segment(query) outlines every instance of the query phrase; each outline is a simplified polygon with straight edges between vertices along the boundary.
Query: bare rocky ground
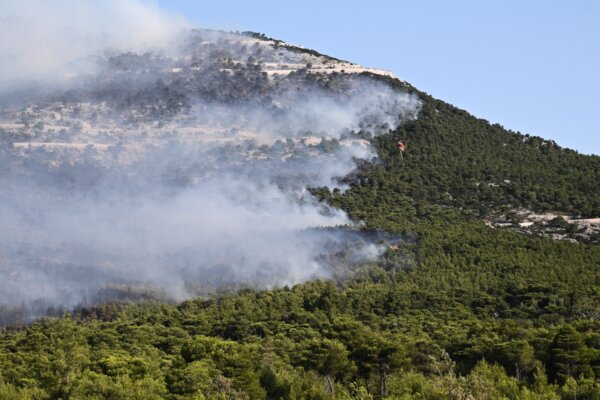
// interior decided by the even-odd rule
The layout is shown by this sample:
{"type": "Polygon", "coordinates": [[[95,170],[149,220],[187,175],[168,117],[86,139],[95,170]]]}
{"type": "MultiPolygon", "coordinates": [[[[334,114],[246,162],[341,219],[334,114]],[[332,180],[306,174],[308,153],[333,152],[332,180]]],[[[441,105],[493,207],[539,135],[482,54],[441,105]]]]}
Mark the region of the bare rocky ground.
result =
{"type": "Polygon", "coordinates": [[[508,213],[494,216],[485,222],[490,226],[514,230],[529,234],[533,234],[540,235],[552,238],[556,240],[577,241],[593,243],[600,243],[600,218],[579,218],[575,216],[556,213],[536,213],[529,210],[522,209],[508,213]]]}

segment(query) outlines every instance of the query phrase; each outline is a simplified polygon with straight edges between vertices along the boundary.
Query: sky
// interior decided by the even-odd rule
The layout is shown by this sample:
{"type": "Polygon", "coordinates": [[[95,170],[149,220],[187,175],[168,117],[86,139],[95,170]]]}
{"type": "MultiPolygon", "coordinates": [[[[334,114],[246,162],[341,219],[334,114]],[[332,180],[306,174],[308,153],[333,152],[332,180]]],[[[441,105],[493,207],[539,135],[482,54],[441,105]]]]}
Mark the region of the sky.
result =
{"type": "Polygon", "coordinates": [[[600,154],[600,131],[598,127],[600,79],[600,1],[590,0],[472,0],[397,0],[347,1],[307,0],[290,2],[270,0],[240,1],[154,0],[160,8],[182,15],[199,27],[239,31],[249,30],[264,33],[268,36],[304,46],[332,56],[368,66],[386,69],[421,90],[508,129],[554,140],[559,144],[586,154],[600,154]]]}

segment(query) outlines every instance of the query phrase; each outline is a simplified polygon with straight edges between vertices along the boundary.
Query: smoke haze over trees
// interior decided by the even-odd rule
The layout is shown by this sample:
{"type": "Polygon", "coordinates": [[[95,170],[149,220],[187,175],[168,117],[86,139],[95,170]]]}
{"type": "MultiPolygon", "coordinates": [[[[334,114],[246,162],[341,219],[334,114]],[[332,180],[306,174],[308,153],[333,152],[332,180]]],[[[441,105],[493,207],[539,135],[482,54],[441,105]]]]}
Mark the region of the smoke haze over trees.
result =
{"type": "MultiPolygon", "coordinates": [[[[24,76],[10,79],[20,86],[3,86],[0,164],[7,173],[1,177],[0,214],[4,228],[0,236],[0,256],[2,260],[0,303],[15,304],[37,302],[70,307],[96,298],[100,289],[138,284],[163,291],[168,297],[183,299],[209,285],[246,284],[270,287],[333,276],[332,266],[323,264],[322,257],[334,248],[345,247],[346,233],[318,229],[352,224],[343,212],[321,204],[306,190],[311,186],[344,187],[340,180],[355,168],[358,162],[376,157],[367,138],[393,130],[403,121],[416,118],[420,105],[416,97],[364,76],[336,72],[337,60],[310,54],[275,41],[258,39],[251,35],[202,30],[184,30],[168,16],[160,16],[160,40],[145,41],[122,37],[118,27],[108,36],[91,31],[92,39],[104,40],[95,47],[72,48],[55,59],[56,73],[49,69],[43,74],[27,70],[24,76]],[[57,73],[69,66],[78,67],[59,79],[57,73]],[[323,73],[310,70],[316,63],[329,70],[323,73]]],[[[349,249],[355,261],[371,260],[383,251],[380,243],[361,242],[349,249]]],[[[37,66],[40,61],[30,56],[36,43],[26,35],[12,53],[15,61],[37,66]]],[[[3,26],[9,37],[23,30],[33,35],[28,18],[9,16],[11,23],[3,26]]],[[[67,46],[57,21],[37,28],[52,31],[50,46],[67,46]]],[[[14,74],[15,62],[1,65],[2,76],[14,74]]],[[[76,42],[83,39],[84,26],[72,27],[76,42]]],[[[129,10],[113,3],[115,20],[129,10]]]]}

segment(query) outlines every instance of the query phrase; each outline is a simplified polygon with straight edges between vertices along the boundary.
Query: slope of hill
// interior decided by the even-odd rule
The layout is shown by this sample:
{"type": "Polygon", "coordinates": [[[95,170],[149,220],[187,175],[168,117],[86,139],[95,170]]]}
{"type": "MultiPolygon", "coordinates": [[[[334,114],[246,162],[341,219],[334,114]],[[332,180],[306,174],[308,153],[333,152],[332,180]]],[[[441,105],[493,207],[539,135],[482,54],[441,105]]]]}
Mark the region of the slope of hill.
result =
{"type": "MultiPolygon", "coordinates": [[[[13,193],[28,193],[27,201],[44,196],[47,208],[68,200],[70,206],[108,192],[110,202],[90,202],[124,218],[127,214],[112,206],[133,193],[163,201],[174,194],[200,190],[203,196],[188,197],[165,209],[141,201],[123,209],[131,214],[140,204],[150,212],[132,215],[142,219],[171,213],[183,206],[201,214],[194,224],[224,222],[210,215],[220,209],[202,201],[217,180],[234,179],[223,197],[209,198],[232,205],[234,220],[245,228],[246,212],[261,217],[248,220],[254,225],[276,224],[283,215],[293,221],[308,219],[330,226],[344,222],[364,231],[357,254],[348,249],[358,240],[330,233],[311,234],[312,225],[296,223],[308,236],[292,234],[288,228],[269,234],[251,229],[220,252],[195,252],[185,235],[176,236],[185,246],[174,246],[167,236],[152,237],[139,222],[132,227],[161,250],[170,274],[201,286],[203,297],[174,302],[170,292],[148,291],[117,271],[118,264],[142,273],[136,263],[157,262],[132,248],[133,256],[125,259],[114,242],[99,248],[85,241],[72,252],[46,235],[44,244],[25,237],[18,243],[36,244],[36,255],[4,238],[0,274],[16,285],[26,282],[18,267],[34,265],[30,271],[61,277],[52,284],[81,282],[64,278],[91,274],[104,304],[91,305],[77,298],[78,309],[66,316],[60,302],[36,304],[50,315],[28,325],[27,310],[16,302],[2,304],[0,344],[0,397],[10,399],[166,398],[173,399],[595,399],[600,397],[600,251],[596,231],[577,229],[561,218],[520,232],[523,213],[556,213],[576,217],[600,217],[600,156],[584,156],[539,138],[507,131],[423,93],[398,79],[356,67],[354,72],[312,70],[315,65],[341,62],[310,50],[291,47],[256,34],[226,36],[225,48],[244,52],[244,57],[267,56],[240,64],[203,38],[197,58],[168,61],[130,54],[115,56],[109,61],[125,75],[156,69],[163,71],[133,89],[120,87],[113,68],[101,81],[116,79],[107,90],[64,92],[35,107],[4,109],[2,161],[9,171],[0,182],[13,193]],[[344,107],[365,111],[356,119],[344,117],[340,132],[333,135],[328,113],[339,115],[344,107]],[[322,115],[308,107],[301,94],[314,91],[331,99],[322,115]],[[277,117],[259,118],[245,107],[227,108],[231,103],[245,106],[258,101],[277,117]],[[255,182],[256,176],[267,177],[277,190],[260,180],[259,191],[268,192],[268,201],[232,176],[255,182]],[[311,272],[285,286],[286,273],[297,264],[311,272]],[[260,242],[279,239],[263,252],[246,252],[260,242]],[[306,207],[299,215],[287,205],[290,195],[306,207]],[[313,249],[287,263],[297,245],[313,249]],[[298,111],[317,122],[308,125],[292,117],[298,111]],[[208,108],[198,108],[197,99],[219,99],[208,108]],[[239,118],[207,123],[212,114],[239,118]],[[244,265],[249,274],[240,279],[234,268],[244,265]],[[283,126],[293,126],[284,136],[271,135],[283,126]],[[307,187],[322,202],[318,205],[303,191],[307,187]],[[275,220],[261,213],[263,206],[275,211],[275,220]],[[401,156],[395,144],[400,139],[408,146],[401,156]],[[275,130],[260,131],[265,121],[275,124],[275,130]],[[25,180],[29,185],[26,192],[13,184],[25,180]],[[161,188],[160,193],[147,191],[148,182],[161,188]],[[112,297],[146,302],[109,302],[112,297]],[[208,213],[192,206],[196,203],[211,207],[208,213]],[[94,257],[81,258],[81,253],[93,249],[94,257]],[[339,217],[336,208],[345,211],[350,219],[339,217]],[[248,253],[262,262],[247,262],[248,253]],[[551,233],[573,241],[548,238],[551,233]],[[333,268],[323,260],[337,258],[333,268]],[[277,77],[285,67],[295,70],[277,77]],[[319,210],[319,218],[305,211],[319,210]],[[376,257],[364,257],[365,248],[376,257]],[[225,255],[237,255],[228,264],[225,255]],[[353,162],[338,166],[339,159],[353,162]]],[[[40,206],[21,220],[43,232],[51,224],[31,225],[38,216],[61,218],[67,213],[48,213],[40,206]]],[[[19,213],[25,208],[4,194],[3,201],[19,213]]],[[[166,218],[157,220],[168,234],[174,227],[166,218]]],[[[83,208],[69,211],[89,224],[83,208]]],[[[218,236],[221,242],[231,243],[230,231],[218,236]]],[[[100,224],[100,234],[129,232],[108,230],[100,224]]],[[[58,232],[59,237],[77,243],[71,235],[58,232]]],[[[184,233],[198,235],[205,231],[187,228],[184,233]]],[[[80,286],[97,296],[95,285],[80,286]]]]}
{"type": "Polygon", "coordinates": [[[588,242],[598,243],[597,222],[584,220],[577,224],[577,218],[592,218],[600,216],[600,157],[583,155],[541,138],[508,131],[497,125],[492,125],[442,101],[434,99],[403,82],[385,79],[393,86],[418,94],[422,102],[419,118],[405,123],[389,134],[374,139],[381,162],[363,165],[359,171],[346,178],[347,183],[357,183],[349,192],[335,194],[315,189],[315,193],[348,211],[356,218],[370,220],[364,212],[371,207],[379,207],[374,217],[380,219],[372,225],[382,227],[397,216],[399,227],[409,226],[427,213],[426,209],[432,205],[443,205],[465,211],[475,217],[522,229],[519,223],[534,213],[555,213],[573,218],[573,227],[542,223],[535,226],[538,233],[548,233],[553,227],[567,232],[571,238],[588,242]],[[399,139],[408,147],[401,157],[396,146],[399,139]],[[368,194],[377,192],[377,200],[368,194]],[[352,206],[356,202],[363,202],[359,207],[352,206]]]}
{"type": "MultiPolygon", "coordinates": [[[[347,241],[345,232],[318,230],[353,224],[342,212],[317,202],[307,191],[307,186],[341,186],[337,179],[355,169],[355,160],[367,160],[376,155],[369,142],[355,133],[363,129],[378,135],[418,115],[418,98],[362,74],[366,69],[272,41],[224,32],[193,31],[175,48],[160,54],[110,53],[98,56],[94,69],[60,86],[26,91],[0,102],[0,167],[6,172],[0,176],[0,217],[7,227],[0,234],[0,257],[3,266],[0,284],[0,304],[68,307],[93,303],[116,288],[134,285],[164,291],[166,296],[180,300],[205,292],[207,286],[250,284],[259,287],[272,287],[332,276],[334,270],[320,255],[347,241]]],[[[382,250],[377,243],[364,243],[354,259],[373,259],[382,250]]]]}

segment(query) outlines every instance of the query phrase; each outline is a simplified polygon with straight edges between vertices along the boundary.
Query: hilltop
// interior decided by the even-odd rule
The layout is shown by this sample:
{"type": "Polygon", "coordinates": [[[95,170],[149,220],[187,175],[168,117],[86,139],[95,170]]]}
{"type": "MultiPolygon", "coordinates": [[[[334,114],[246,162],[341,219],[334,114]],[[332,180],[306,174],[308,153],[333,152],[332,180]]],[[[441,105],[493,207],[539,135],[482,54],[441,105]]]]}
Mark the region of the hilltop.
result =
{"type": "Polygon", "coordinates": [[[61,90],[37,91],[4,103],[0,114],[1,142],[0,213],[12,229],[0,237],[0,326],[0,397],[11,399],[107,398],[232,399],[596,399],[600,394],[600,252],[597,219],[600,215],[600,157],[579,154],[542,138],[507,130],[433,97],[386,72],[363,67],[254,33],[239,34],[201,30],[193,32],[179,54],[105,54],[94,74],[82,76],[61,90]]]}

